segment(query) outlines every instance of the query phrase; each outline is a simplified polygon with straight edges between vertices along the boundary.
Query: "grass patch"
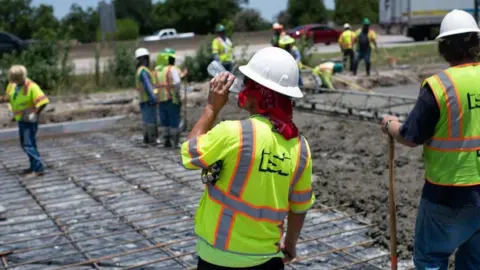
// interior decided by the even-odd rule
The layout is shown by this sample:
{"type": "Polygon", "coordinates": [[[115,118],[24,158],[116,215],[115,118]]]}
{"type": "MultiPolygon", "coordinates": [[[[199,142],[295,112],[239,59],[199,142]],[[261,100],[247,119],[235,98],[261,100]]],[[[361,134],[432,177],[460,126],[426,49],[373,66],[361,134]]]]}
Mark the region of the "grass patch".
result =
{"type": "MultiPolygon", "coordinates": [[[[437,46],[436,44],[423,44],[419,45],[383,48],[379,48],[377,52],[373,51],[371,57],[372,67],[379,67],[388,66],[388,60],[389,56],[397,59],[397,65],[410,64],[430,64],[444,62],[438,53],[437,46]]],[[[312,67],[326,61],[334,59],[341,60],[343,56],[342,56],[341,52],[331,53],[316,53],[314,52],[309,63],[312,67]]],[[[363,62],[359,65],[363,66],[363,62]]]]}

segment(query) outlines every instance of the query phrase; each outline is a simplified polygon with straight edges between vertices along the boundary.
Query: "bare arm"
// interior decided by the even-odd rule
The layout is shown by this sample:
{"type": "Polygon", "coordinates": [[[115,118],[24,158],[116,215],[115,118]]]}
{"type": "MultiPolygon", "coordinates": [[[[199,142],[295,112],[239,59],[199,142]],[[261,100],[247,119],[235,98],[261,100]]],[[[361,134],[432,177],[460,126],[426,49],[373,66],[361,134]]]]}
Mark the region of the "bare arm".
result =
{"type": "Polygon", "coordinates": [[[397,121],[392,120],[388,126],[388,133],[393,136],[396,141],[403,145],[411,147],[415,147],[418,145],[414,143],[406,140],[400,135],[400,133],[401,123],[397,121]]]}
{"type": "Polygon", "coordinates": [[[301,230],[303,226],[306,215],[306,213],[299,213],[299,214],[289,211],[287,219],[288,220],[287,231],[285,239],[285,245],[289,244],[293,246],[295,246],[297,242],[300,235],[301,230]]]}

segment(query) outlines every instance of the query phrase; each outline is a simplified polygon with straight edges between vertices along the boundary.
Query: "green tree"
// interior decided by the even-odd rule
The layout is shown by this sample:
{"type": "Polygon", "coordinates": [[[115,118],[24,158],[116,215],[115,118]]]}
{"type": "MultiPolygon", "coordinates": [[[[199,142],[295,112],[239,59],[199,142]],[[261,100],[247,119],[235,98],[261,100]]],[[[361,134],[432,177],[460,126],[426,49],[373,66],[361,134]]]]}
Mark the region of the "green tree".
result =
{"type": "Polygon", "coordinates": [[[242,10],[235,15],[233,19],[234,30],[239,32],[254,31],[269,29],[270,23],[265,20],[261,15],[258,10],[248,8],[242,10]]]}
{"type": "Polygon", "coordinates": [[[32,18],[32,31],[33,31],[32,35],[33,35],[42,28],[46,29],[50,29],[54,31],[58,31],[60,24],[54,14],[54,9],[52,6],[43,4],[38,7],[34,8],[32,11],[31,20],[32,18]]]}
{"type": "Polygon", "coordinates": [[[114,0],[113,2],[115,6],[116,19],[125,19],[129,18],[135,20],[139,26],[140,34],[145,35],[151,34],[155,31],[154,26],[152,23],[152,14],[153,7],[152,0],[134,0],[136,1],[128,0],[114,0]]]}
{"type": "Polygon", "coordinates": [[[0,0],[0,28],[6,31],[14,34],[20,37],[25,39],[30,38],[32,33],[31,26],[31,18],[32,8],[30,7],[31,3],[31,0],[0,0]]]}
{"type": "MultiPolygon", "coordinates": [[[[325,23],[327,20],[327,10],[324,5],[323,1],[319,0],[289,0],[287,8],[288,17],[288,21],[287,26],[292,27],[305,24],[316,23],[325,23]]],[[[358,2],[352,1],[356,3],[358,2]]]]}
{"type": "Polygon", "coordinates": [[[96,31],[99,26],[99,19],[98,12],[92,8],[88,8],[85,12],[80,5],[76,4],[72,4],[70,11],[63,19],[61,23],[62,25],[62,34],[65,36],[70,36],[82,42],[92,42],[96,40],[96,31]]]}
{"type": "Polygon", "coordinates": [[[335,22],[341,24],[345,23],[356,24],[361,24],[363,18],[368,17],[372,23],[378,22],[378,6],[379,8],[378,0],[358,0],[354,1],[348,0],[335,0],[335,11],[334,18],[335,22]]]}
{"type": "Polygon", "coordinates": [[[134,20],[129,18],[125,19],[121,19],[116,21],[116,31],[115,36],[117,40],[130,40],[137,39],[139,36],[139,27],[138,23],[134,20]]]}

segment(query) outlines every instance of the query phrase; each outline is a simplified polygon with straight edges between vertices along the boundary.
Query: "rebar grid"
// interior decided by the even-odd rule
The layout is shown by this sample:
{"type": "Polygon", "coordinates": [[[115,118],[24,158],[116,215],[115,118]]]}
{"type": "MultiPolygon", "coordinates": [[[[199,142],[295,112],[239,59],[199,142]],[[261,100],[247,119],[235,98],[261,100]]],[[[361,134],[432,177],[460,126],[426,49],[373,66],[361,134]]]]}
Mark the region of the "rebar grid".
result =
{"type": "MultiPolygon", "coordinates": [[[[33,209],[24,215],[15,213],[8,217],[15,217],[19,220],[0,224],[0,232],[2,227],[7,231],[0,234],[0,246],[9,246],[9,250],[0,250],[3,269],[36,264],[55,264],[61,269],[70,269],[77,266],[118,267],[133,269],[151,265],[154,269],[170,269],[157,266],[169,262],[187,269],[194,269],[194,256],[193,215],[203,187],[196,172],[185,171],[180,165],[175,152],[152,147],[142,148],[123,137],[100,133],[43,142],[51,147],[46,150],[48,159],[59,165],[51,167],[46,177],[26,180],[13,178],[13,170],[22,164],[22,155],[16,147],[10,147],[12,152],[17,152],[20,161],[4,165],[9,173],[0,175],[9,179],[8,187],[19,192],[27,190],[37,198],[40,209],[33,209]],[[115,253],[105,256],[95,255],[80,260],[81,251],[71,249],[54,256],[17,257],[52,248],[69,247],[69,242],[58,242],[63,237],[68,237],[88,255],[115,248],[115,253]],[[118,239],[107,244],[93,244],[98,241],[131,234],[140,236],[130,240],[118,239]],[[119,253],[118,248],[147,241],[148,245],[119,253]],[[179,230],[163,235],[153,231],[157,229],[169,231],[172,227],[185,223],[189,226],[180,226],[179,230]],[[114,221],[115,230],[110,232],[96,225],[114,221]],[[148,251],[163,252],[165,257],[144,254],[148,251]],[[27,236],[11,238],[12,227],[16,237],[24,234],[27,236]],[[44,221],[54,219],[54,223],[47,226],[44,221]],[[177,240],[162,240],[167,236],[177,240]],[[43,229],[44,233],[33,233],[43,229]],[[188,247],[178,249],[179,245],[188,247]],[[166,218],[165,222],[157,222],[166,218]]],[[[327,215],[328,218],[305,224],[304,230],[328,230],[320,236],[303,233],[298,243],[312,247],[305,256],[300,256],[287,267],[291,269],[303,269],[301,262],[336,254],[348,265],[376,266],[367,263],[375,259],[356,256],[353,249],[371,245],[372,240],[368,239],[339,246],[330,245],[331,238],[339,239],[351,235],[363,235],[366,228],[376,225],[366,224],[348,228],[343,223],[351,222],[357,215],[348,215],[334,210],[345,206],[328,207],[323,205],[318,209],[312,209],[307,218],[317,215],[327,215]]],[[[34,205],[23,197],[7,200],[25,205],[34,205]]]]}

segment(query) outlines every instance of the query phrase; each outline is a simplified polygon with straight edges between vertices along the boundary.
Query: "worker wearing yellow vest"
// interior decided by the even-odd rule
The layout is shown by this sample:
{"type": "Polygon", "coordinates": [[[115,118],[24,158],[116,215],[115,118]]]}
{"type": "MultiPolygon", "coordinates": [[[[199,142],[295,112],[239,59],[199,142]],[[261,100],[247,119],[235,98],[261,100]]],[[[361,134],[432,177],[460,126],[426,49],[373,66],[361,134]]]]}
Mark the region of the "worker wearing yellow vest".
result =
{"type": "MultiPolygon", "coordinates": [[[[295,46],[295,39],[288,35],[283,35],[280,40],[279,43],[280,48],[284,49],[288,52],[293,56],[297,63],[298,68],[300,69],[304,66],[303,65],[301,61],[301,55],[299,50],[297,46],[295,46]]],[[[299,87],[303,87],[303,81],[300,73],[300,76],[298,76],[299,81],[298,82],[299,87]]]]}
{"type": "Polygon", "coordinates": [[[450,67],[439,73],[426,79],[423,83],[416,104],[403,125],[395,116],[388,116],[383,119],[382,126],[383,131],[395,137],[399,143],[412,147],[423,144],[423,157],[425,168],[425,181],[416,224],[414,250],[414,262],[417,269],[447,269],[449,265],[449,258],[456,250],[455,261],[455,269],[480,269],[480,124],[480,87],[478,82],[480,77],[480,65],[477,54],[480,47],[478,36],[480,30],[473,16],[463,10],[452,10],[443,19],[437,39],[440,55],[448,62],[450,67]]]}
{"type": "Polygon", "coordinates": [[[219,113],[228,100],[229,89],[235,78],[231,73],[223,73],[212,80],[208,104],[181,149],[182,162],[187,169],[203,169],[202,178],[206,186],[195,216],[195,232],[198,237],[197,250],[199,257],[198,270],[239,268],[246,269],[284,269],[284,263],[296,257],[296,244],[307,212],[314,203],[315,197],[312,191],[312,166],[311,153],[306,139],[300,135],[292,119],[292,98],[300,98],[304,95],[298,87],[298,70],[296,62],[292,56],[280,48],[268,47],[257,52],[246,66],[241,66],[240,71],[245,76],[243,89],[239,94],[237,105],[250,113],[250,118],[240,121],[223,121],[213,127],[219,113]],[[289,220],[285,238],[282,242],[285,217],[289,220]]]}
{"type": "Polygon", "coordinates": [[[6,89],[6,96],[14,114],[14,120],[18,123],[20,143],[24,151],[27,155],[31,166],[22,173],[27,177],[34,177],[44,175],[44,167],[40,159],[40,155],[37,148],[36,139],[36,135],[38,128],[38,117],[50,101],[38,85],[27,77],[27,71],[25,67],[20,65],[15,65],[10,68],[8,75],[9,83],[6,89]]]}
{"type": "Polygon", "coordinates": [[[212,42],[212,52],[214,60],[219,61],[224,67],[228,71],[232,71],[233,51],[233,46],[231,40],[226,36],[225,29],[224,25],[218,25],[216,30],[218,35],[212,42]]]}
{"type": "Polygon", "coordinates": [[[278,23],[279,22],[275,22],[272,27],[274,33],[271,39],[271,45],[275,47],[280,47],[279,40],[287,33],[285,33],[283,25],[278,23]]]}
{"type": "Polygon", "coordinates": [[[136,80],[136,88],[138,92],[140,104],[140,108],[143,122],[143,133],[144,143],[149,144],[156,144],[158,136],[157,123],[157,104],[154,86],[155,78],[149,68],[150,62],[150,54],[148,50],[144,48],[140,48],[136,50],[135,55],[137,63],[137,69],[135,78],[136,80]]]}
{"type": "Polygon", "coordinates": [[[353,49],[355,42],[356,35],[355,34],[350,28],[351,28],[349,24],[345,22],[344,27],[344,31],[340,36],[338,40],[338,43],[343,54],[343,61],[344,69],[346,69],[347,62],[348,58],[350,62],[350,68],[349,70],[353,72],[355,57],[355,55],[353,49]]]}
{"type": "Polygon", "coordinates": [[[335,89],[331,81],[333,74],[338,73],[343,71],[343,65],[341,64],[330,61],[328,62],[322,63],[314,68],[312,71],[313,74],[315,79],[316,85],[323,88],[327,88],[331,90],[335,89]]]}
{"type": "Polygon", "coordinates": [[[181,131],[179,126],[181,119],[181,104],[180,95],[181,79],[185,76],[187,71],[182,72],[175,66],[176,54],[175,50],[167,47],[161,54],[162,57],[167,60],[168,65],[156,68],[155,74],[157,83],[156,86],[158,90],[158,95],[160,124],[164,138],[164,147],[172,147],[179,148],[179,138],[181,131]]]}
{"type": "Polygon", "coordinates": [[[365,62],[367,76],[371,75],[370,74],[371,64],[371,51],[373,48],[377,49],[376,34],[374,30],[370,29],[370,21],[368,18],[364,18],[363,25],[362,29],[358,29],[355,34],[356,34],[355,43],[356,41],[356,48],[355,63],[353,71],[354,75],[356,75],[359,62],[363,59],[365,62]]]}

